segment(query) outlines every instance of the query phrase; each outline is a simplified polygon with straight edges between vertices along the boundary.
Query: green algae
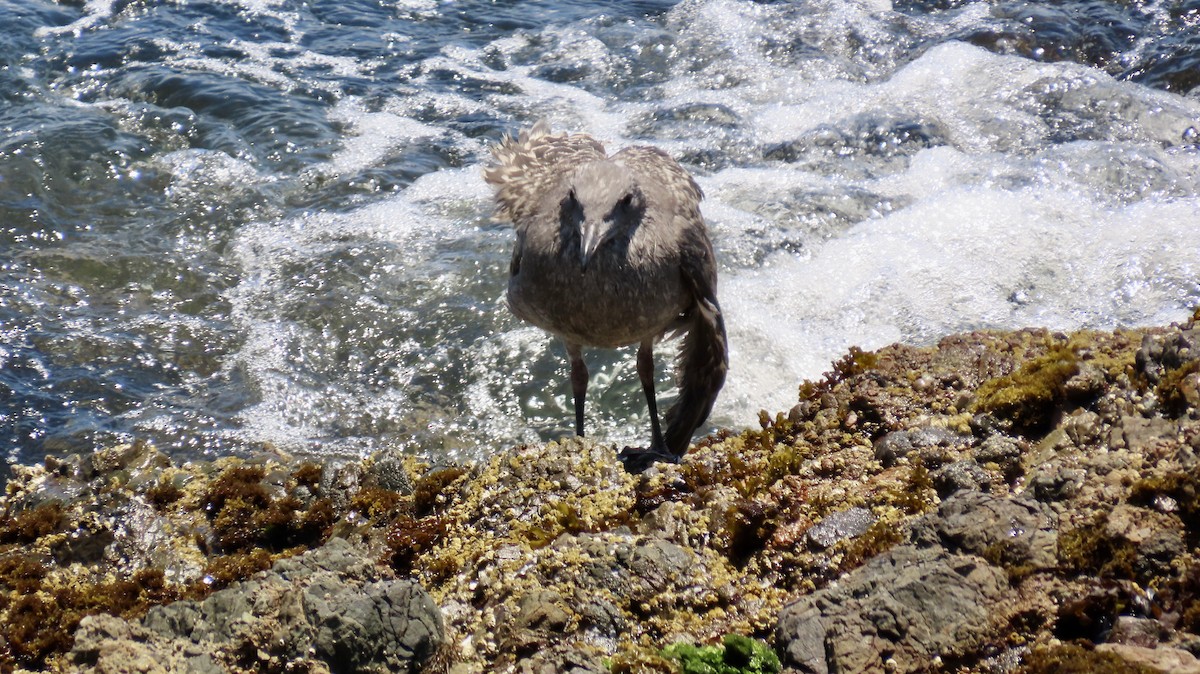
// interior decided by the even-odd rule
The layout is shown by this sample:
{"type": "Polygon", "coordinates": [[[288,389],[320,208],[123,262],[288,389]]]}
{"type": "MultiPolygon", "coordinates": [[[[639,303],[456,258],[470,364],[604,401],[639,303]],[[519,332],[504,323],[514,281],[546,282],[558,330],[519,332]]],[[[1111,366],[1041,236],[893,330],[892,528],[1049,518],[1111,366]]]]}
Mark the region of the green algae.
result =
{"type": "MultiPolygon", "coordinates": [[[[388,562],[397,571],[403,573],[412,572],[414,565],[425,553],[441,543],[449,528],[449,522],[445,517],[429,516],[418,518],[401,513],[393,519],[388,527],[385,539],[389,552],[388,562]]],[[[439,568],[437,575],[441,575],[451,570],[446,568],[439,568]]]]}
{"type": "Polygon", "coordinates": [[[763,642],[740,635],[730,634],[724,637],[721,645],[697,645],[686,643],[676,643],[662,650],[662,655],[676,664],[681,674],[778,674],[781,670],[781,663],[774,651],[763,642]]]}
{"type": "Polygon", "coordinates": [[[1178,470],[1142,478],[1131,484],[1129,499],[1132,504],[1148,507],[1154,507],[1155,501],[1166,496],[1172,500],[1187,531],[1189,539],[1195,542],[1200,541],[1200,475],[1188,471],[1178,470]]]}
{"type": "MultiPolygon", "coordinates": [[[[1166,371],[1161,377],[1155,389],[1157,396],[1161,402],[1165,411],[1172,416],[1178,416],[1186,413],[1190,405],[1187,387],[1195,385],[1191,376],[1200,372],[1200,359],[1188,361],[1177,367],[1166,371]]],[[[1197,394],[1193,389],[1192,396],[1197,394]]]]}
{"type": "Polygon", "coordinates": [[[1056,412],[1066,397],[1065,389],[1067,381],[1079,372],[1079,357],[1076,349],[1069,345],[1058,345],[1050,348],[1047,352],[1026,361],[1012,373],[984,381],[976,391],[976,398],[972,406],[973,412],[989,412],[1000,418],[1010,420],[1016,429],[1031,433],[1046,429],[1052,425],[1056,412]]]}
{"type": "Polygon", "coordinates": [[[936,502],[936,491],[930,473],[921,461],[915,460],[912,464],[906,480],[898,487],[889,491],[882,495],[883,501],[898,508],[911,515],[919,515],[931,509],[936,502]]]}
{"type": "Polygon", "coordinates": [[[407,497],[395,491],[378,487],[364,487],[355,493],[350,502],[350,511],[358,514],[372,521],[390,521],[403,514],[408,514],[413,509],[411,497],[407,497]]]}
{"type": "Polygon", "coordinates": [[[725,524],[728,542],[725,552],[736,567],[743,567],[752,556],[765,548],[777,526],[778,509],[773,504],[751,499],[738,500],[725,515],[725,524]]]}
{"type": "Polygon", "coordinates": [[[783,477],[797,472],[811,455],[811,448],[798,440],[803,427],[781,414],[772,417],[765,411],[759,411],[759,429],[749,429],[724,441],[729,447],[719,464],[696,462],[684,463],[683,477],[688,492],[695,493],[719,485],[727,485],[734,488],[745,498],[750,498],[764,491],[783,477]]]}
{"type": "MultiPolygon", "coordinates": [[[[14,513],[10,502],[0,520],[0,674],[19,668],[40,669],[50,666],[72,647],[77,624],[88,615],[107,613],[136,620],[152,606],[184,599],[201,600],[209,594],[268,568],[277,560],[325,543],[343,512],[320,490],[321,467],[304,463],[272,485],[263,484],[268,475],[267,467],[228,460],[225,469],[191,489],[180,488],[179,470],[167,468],[143,489],[140,496],[162,514],[188,522],[208,520],[210,535],[198,540],[203,568],[197,580],[170,584],[161,568],[144,568],[123,572],[66,563],[55,558],[62,533],[78,526],[78,512],[55,500],[14,513]]],[[[352,505],[363,507],[368,517],[383,521],[395,514],[394,506],[404,498],[393,492],[377,489],[358,494],[352,505]]],[[[100,485],[96,498],[129,498],[120,479],[100,485]]]]}
{"type": "Polygon", "coordinates": [[[173,480],[160,478],[156,483],[146,490],[145,495],[146,499],[160,511],[170,505],[175,503],[184,496],[184,492],[175,484],[173,480]]]}
{"type": "Polygon", "coordinates": [[[825,374],[825,378],[831,382],[844,381],[876,368],[879,363],[878,352],[866,351],[857,346],[850,346],[846,355],[834,362],[832,371],[825,374]]]}
{"type": "Polygon", "coordinates": [[[242,553],[210,557],[202,580],[191,585],[187,592],[188,598],[201,599],[210,592],[218,590],[245,579],[260,571],[267,570],[272,564],[275,558],[265,549],[254,549],[242,553]]]}
{"type": "Polygon", "coordinates": [[[1057,555],[1060,571],[1067,574],[1092,574],[1103,578],[1136,579],[1135,566],[1137,546],[1130,541],[1110,537],[1106,532],[1107,516],[1102,514],[1091,522],[1082,526],[1059,533],[1057,555]]]}
{"type": "Polygon", "coordinates": [[[879,353],[874,351],[866,351],[857,346],[850,346],[846,354],[832,364],[832,369],[824,373],[820,381],[815,382],[808,380],[803,381],[799,387],[799,400],[814,400],[819,398],[820,394],[831,390],[839,383],[873,370],[879,366],[880,358],[879,353]]]}
{"type": "Polygon", "coordinates": [[[848,571],[862,565],[868,560],[882,553],[903,542],[907,536],[903,530],[892,522],[881,520],[871,525],[864,533],[844,543],[846,548],[839,570],[843,572],[848,571]]]}
{"type": "Polygon", "coordinates": [[[291,477],[300,485],[315,493],[320,490],[320,485],[324,472],[324,470],[321,465],[314,462],[304,462],[292,472],[291,477]]]}
{"type": "Polygon", "coordinates": [[[1127,661],[1114,654],[1096,651],[1086,647],[1080,643],[1067,643],[1036,648],[1027,655],[1017,674],[1158,674],[1159,670],[1127,661]]]}
{"type": "Polygon", "coordinates": [[[656,652],[643,649],[636,649],[618,655],[606,662],[611,674],[648,674],[656,672],[662,674],[779,674],[783,667],[775,652],[765,642],[736,634],[726,634],[719,644],[704,645],[687,642],[674,643],[656,652]]]}

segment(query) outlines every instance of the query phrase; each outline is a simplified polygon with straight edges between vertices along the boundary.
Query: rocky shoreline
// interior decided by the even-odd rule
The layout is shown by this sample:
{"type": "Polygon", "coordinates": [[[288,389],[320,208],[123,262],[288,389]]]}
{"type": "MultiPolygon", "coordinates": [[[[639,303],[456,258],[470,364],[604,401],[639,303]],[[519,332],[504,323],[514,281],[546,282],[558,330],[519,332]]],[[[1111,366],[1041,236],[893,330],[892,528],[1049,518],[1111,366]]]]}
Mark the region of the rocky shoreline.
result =
{"type": "Polygon", "coordinates": [[[680,465],[659,465],[637,477],[625,473],[612,447],[576,440],[515,448],[479,466],[430,467],[401,454],[324,465],[277,455],[177,465],[148,445],[134,444],[29,467],[15,466],[0,505],[0,672],[724,672],[1200,672],[1200,311],[1187,324],[1107,333],[981,332],[952,336],[927,349],[895,345],[875,352],[850,351],[821,381],[802,383],[794,409],[761,417],[760,428],[703,438],[680,465]]]}

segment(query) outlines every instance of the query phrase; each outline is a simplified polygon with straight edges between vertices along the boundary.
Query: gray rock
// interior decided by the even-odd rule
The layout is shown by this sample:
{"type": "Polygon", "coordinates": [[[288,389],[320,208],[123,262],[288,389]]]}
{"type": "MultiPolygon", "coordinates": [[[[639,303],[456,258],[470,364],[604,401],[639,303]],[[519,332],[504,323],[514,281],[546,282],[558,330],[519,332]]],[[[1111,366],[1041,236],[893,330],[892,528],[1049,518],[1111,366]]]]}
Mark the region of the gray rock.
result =
{"type": "Polygon", "coordinates": [[[441,620],[432,599],[412,582],[391,580],[371,583],[361,588],[336,583],[320,582],[311,585],[302,593],[307,623],[313,627],[312,649],[316,657],[328,663],[333,671],[378,672],[409,671],[432,655],[442,638],[441,620]]]}
{"type": "Polygon", "coordinates": [[[163,638],[206,644],[218,651],[251,652],[288,662],[312,658],[325,662],[335,672],[385,672],[414,671],[437,650],[444,638],[440,612],[428,594],[414,582],[391,578],[343,539],[334,538],[323,547],[300,556],[279,561],[272,570],[214,593],[201,602],[183,601],[150,609],[143,622],[146,629],[163,638]]]}
{"type": "Polygon", "coordinates": [[[580,624],[583,629],[601,638],[615,638],[627,629],[626,621],[619,607],[612,602],[599,595],[577,597],[576,609],[580,616],[580,624]]]}
{"type": "Polygon", "coordinates": [[[1151,648],[1156,647],[1162,639],[1168,635],[1168,631],[1159,620],[1123,615],[1118,617],[1112,629],[1107,636],[1107,642],[1126,644],[1151,648]]]}
{"type": "Polygon", "coordinates": [[[1102,419],[1097,413],[1087,410],[1081,410],[1074,413],[1063,422],[1062,426],[1067,435],[1076,446],[1085,447],[1098,441],[1101,437],[1102,419]]]}
{"type": "Polygon", "coordinates": [[[626,564],[629,573],[633,581],[632,596],[639,600],[650,597],[664,591],[683,575],[691,563],[693,553],[671,542],[660,539],[649,539],[633,548],[626,564]]]}
{"type": "Polygon", "coordinates": [[[173,644],[140,626],[107,614],[83,617],[74,635],[74,644],[70,653],[70,661],[81,670],[94,674],[143,674],[177,672],[187,672],[191,674],[224,674],[229,670],[201,645],[188,642],[173,644]]]}
{"type": "Polygon", "coordinates": [[[376,457],[367,470],[369,481],[378,487],[395,491],[404,494],[411,494],[414,487],[410,477],[404,467],[403,453],[398,450],[385,450],[376,457]]]}
{"type": "Polygon", "coordinates": [[[940,498],[944,498],[956,492],[967,490],[975,491],[986,490],[990,488],[992,480],[991,476],[973,460],[967,459],[951,463],[941,467],[931,473],[930,477],[940,498]]]}
{"type": "Polygon", "coordinates": [[[854,507],[848,509],[831,513],[807,531],[806,536],[810,543],[821,549],[827,549],[840,541],[862,535],[876,521],[876,517],[867,509],[859,507],[854,507]]]}
{"type": "Polygon", "coordinates": [[[927,467],[935,467],[944,462],[944,452],[938,450],[970,442],[970,436],[962,436],[945,428],[932,426],[894,431],[875,441],[873,446],[876,458],[885,466],[893,465],[897,459],[907,456],[917,450],[927,467]]]}
{"type": "Polygon", "coordinates": [[[776,628],[776,646],[782,653],[785,666],[810,674],[886,671],[890,666],[899,671],[915,671],[938,655],[978,642],[984,637],[992,604],[999,602],[1008,586],[1006,573],[975,557],[950,554],[937,548],[903,545],[886,552],[846,576],[838,585],[825,588],[788,605],[781,611],[776,628]]]}
{"type": "Polygon", "coordinates": [[[1138,370],[1153,383],[1157,383],[1164,373],[1172,369],[1178,368],[1188,361],[1200,358],[1200,325],[1185,329],[1159,334],[1150,334],[1145,336],[1135,358],[1135,364],[1138,370]]]}
{"type": "Polygon", "coordinates": [[[1134,570],[1142,574],[1155,575],[1169,573],[1173,563],[1181,557],[1186,550],[1185,533],[1181,522],[1178,517],[1149,509],[1120,503],[1108,515],[1103,534],[1110,539],[1127,541],[1135,547],[1134,570]]]}
{"type": "Polygon", "coordinates": [[[1079,367],[1078,372],[1066,381],[1064,385],[1064,392],[1068,400],[1077,401],[1082,401],[1094,398],[1102,394],[1107,385],[1107,378],[1104,370],[1093,362],[1082,362],[1079,367]]]}
{"type": "Polygon", "coordinates": [[[562,645],[553,645],[517,662],[516,671],[520,674],[609,674],[610,670],[604,665],[602,656],[592,655],[580,649],[562,645]]]}
{"type": "Polygon", "coordinates": [[[914,528],[927,528],[932,530],[949,551],[973,554],[1008,565],[1028,565],[1038,569],[1051,569],[1057,565],[1057,517],[1047,506],[1036,501],[993,496],[985,492],[957,492],[943,501],[935,515],[918,523],[914,528]]]}
{"type": "Polygon", "coordinates": [[[1044,502],[1065,501],[1073,498],[1078,494],[1084,483],[1087,473],[1082,469],[1068,467],[1053,463],[1048,463],[1041,466],[1028,481],[1026,492],[1032,494],[1035,499],[1044,502]]]}
{"type": "Polygon", "coordinates": [[[518,605],[518,612],[515,622],[519,627],[529,629],[542,629],[550,631],[562,631],[570,621],[570,615],[563,607],[562,597],[556,592],[547,590],[539,590],[528,593],[522,597],[518,605]]]}
{"type": "Polygon", "coordinates": [[[1019,473],[1023,451],[1019,444],[1012,439],[1002,435],[994,434],[986,438],[974,451],[974,457],[977,463],[984,465],[991,463],[996,465],[1009,480],[1019,473]]]}
{"type": "Polygon", "coordinates": [[[1116,644],[1107,643],[1096,646],[1097,652],[1114,654],[1130,665],[1129,670],[1155,671],[1173,674],[1200,674],[1200,659],[1185,650],[1163,646],[1151,648],[1128,644],[1116,644]]]}

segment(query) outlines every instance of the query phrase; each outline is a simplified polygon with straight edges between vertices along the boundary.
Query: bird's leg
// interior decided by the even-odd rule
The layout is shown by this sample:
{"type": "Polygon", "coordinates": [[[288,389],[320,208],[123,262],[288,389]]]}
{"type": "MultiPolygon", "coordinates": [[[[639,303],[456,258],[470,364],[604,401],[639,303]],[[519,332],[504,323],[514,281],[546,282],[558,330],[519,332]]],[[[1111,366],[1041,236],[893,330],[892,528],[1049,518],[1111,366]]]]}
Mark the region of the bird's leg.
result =
{"type": "Polygon", "coordinates": [[[581,346],[567,342],[566,347],[571,366],[571,381],[576,421],[576,435],[584,437],[584,411],[586,392],[589,379],[589,375],[586,364],[583,359],[581,346]]]}
{"type": "Polygon", "coordinates": [[[655,371],[653,356],[653,339],[647,339],[640,344],[637,356],[637,371],[646,396],[652,431],[651,451],[665,451],[665,445],[661,431],[658,414],[654,386],[655,371]]]}

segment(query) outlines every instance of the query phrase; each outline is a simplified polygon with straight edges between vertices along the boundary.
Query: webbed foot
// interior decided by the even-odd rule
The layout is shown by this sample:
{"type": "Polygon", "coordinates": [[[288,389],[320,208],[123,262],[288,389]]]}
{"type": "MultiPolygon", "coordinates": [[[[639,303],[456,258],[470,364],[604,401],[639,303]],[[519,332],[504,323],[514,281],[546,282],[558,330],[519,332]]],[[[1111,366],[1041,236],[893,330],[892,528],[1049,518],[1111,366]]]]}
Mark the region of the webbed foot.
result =
{"type": "Polygon", "coordinates": [[[618,458],[630,474],[640,474],[654,464],[660,462],[678,464],[682,457],[673,454],[662,449],[634,447],[626,447],[619,452],[618,458]]]}

